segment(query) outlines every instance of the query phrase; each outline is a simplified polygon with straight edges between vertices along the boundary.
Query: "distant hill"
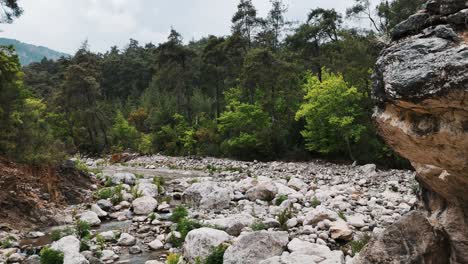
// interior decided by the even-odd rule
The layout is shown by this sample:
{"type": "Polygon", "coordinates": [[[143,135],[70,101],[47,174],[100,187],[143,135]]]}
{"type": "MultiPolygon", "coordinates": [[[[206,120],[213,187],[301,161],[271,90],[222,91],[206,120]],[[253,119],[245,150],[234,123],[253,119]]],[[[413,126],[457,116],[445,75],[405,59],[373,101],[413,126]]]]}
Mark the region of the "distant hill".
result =
{"type": "Polygon", "coordinates": [[[69,54],[64,53],[60,52],[41,46],[37,46],[30,44],[24,43],[14,39],[0,38],[0,45],[12,45],[14,46],[19,57],[20,61],[22,65],[27,65],[33,62],[39,62],[45,57],[49,59],[55,60],[63,56],[69,56],[69,54]]]}

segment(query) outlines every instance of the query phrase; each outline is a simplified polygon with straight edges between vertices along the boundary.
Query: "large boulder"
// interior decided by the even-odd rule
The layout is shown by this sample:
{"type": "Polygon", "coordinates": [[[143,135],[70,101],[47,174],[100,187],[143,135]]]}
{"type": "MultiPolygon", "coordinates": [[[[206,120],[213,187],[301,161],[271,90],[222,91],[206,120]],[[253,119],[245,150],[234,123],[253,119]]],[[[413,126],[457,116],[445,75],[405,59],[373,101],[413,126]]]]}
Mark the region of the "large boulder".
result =
{"type": "Polygon", "coordinates": [[[121,246],[132,246],[136,244],[136,238],[131,235],[127,233],[122,233],[119,238],[117,244],[121,246]]]}
{"type": "Polygon", "coordinates": [[[281,254],[288,243],[288,234],[285,232],[261,231],[256,231],[258,232],[247,233],[240,236],[225,252],[223,264],[256,264],[263,260],[265,260],[272,257],[281,255],[281,254]]]}
{"type": "Polygon", "coordinates": [[[306,215],[303,222],[303,225],[313,225],[317,224],[317,223],[327,219],[328,220],[334,221],[338,219],[339,217],[337,213],[333,211],[326,208],[325,206],[319,205],[308,213],[306,215]]]}
{"type": "Polygon", "coordinates": [[[157,200],[149,196],[144,196],[134,200],[132,203],[134,213],[138,215],[147,215],[153,212],[156,208],[158,204],[157,200]]]}
{"type": "Polygon", "coordinates": [[[194,263],[197,257],[201,258],[202,260],[209,256],[212,252],[214,248],[227,241],[231,238],[226,232],[220,230],[209,228],[200,228],[190,231],[186,236],[184,244],[184,257],[188,259],[192,263],[194,263]]]}
{"type": "Polygon", "coordinates": [[[223,218],[221,218],[210,220],[205,221],[205,224],[216,226],[216,228],[219,228],[225,231],[229,234],[234,236],[238,236],[241,232],[243,228],[251,225],[255,222],[255,218],[249,214],[244,213],[242,214],[237,214],[233,215],[223,218]]]}
{"type": "Polygon", "coordinates": [[[287,246],[289,251],[294,254],[297,254],[302,256],[304,255],[308,256],[313,259],[318,263],[335,264],[340,264],[344,263],[344,255],[342,251],[338,250],[333,251],[329,248],[327,246],[318,244],[312,243],[298,239],[299,238],[294,238],[287,246]]]}
{"type": "Polygon", "coordinates": [[[155,184],[151,183],[144,182],[140,182],[139,184],[138,182],[138,191],[142,193],[143,197],[144,196],[156,197],[158,194],[158,188],[155,184]]]}
{"type": "Polygon", "coordinates": [[[62,252],[64,255],[64,263],[67,264],[89,264],[88,260],[82,255],[79,253],[80,247],[80,242],[76,237],[72,236],[66,236],[57,241],[53,242],[51,246],[52,249],[62,252]]]}
{"type": "MultiPolygon", "coordinates": [[[[468,32],[466,22],[468,18],[468,2],[464,0],[429,0],[426,5],[426,9],[395,27],[394,40],[381,54],[377,62],[374,77],[373,96],[377,103],[374,118],[378,131],[389,145],[398,153],[409,160],[416,170],[417,179],[421,186],[422,202],[427,213],[428,225],[412,226],[414,239],[401,233],[402,245],[410,245],[403,242],[430,235],[423,232],[433,232],[431,225],[442,231],[446,243],[437,245],[430,250],[439,254],[422,255],[421,246],[425,247],[427,243],[399,252],[400,256],[393,262],[385,259],[384,255],[377,263],[409,263],[406,259],[424,259],[426,263],[468,263],[468,172],[468,105],[466,101],[468,94],[468,32]],[[435,262],[443,256],[451,256],[440,262],[435,262]],[[402,254],[408,254],[405,258],[402,254]]],[[[392,241],[382,238],[373,242],[368,248],[378,245],[384,249],[391,249],[392,241]]],[[[368,263],[375,258],[368,249],[360,258],[368,263]]],[[[400,223],[392,228],[410,228],[400,223]]]]}
{"type": "Polygon", "coordinates": [[[247,198],[252,201],[259,200],[269,201],[273,200],[278,192],[278,189],[276,185],[271,181],[267,181],[265,182],[261,182],[255,186],[246,191],[246,196],[247,198]]]}
{"type": "Polygon", "coordinates": [[[450,245],[443,232],[433,227],[422,212],[413,211],[372,239],[356,259],[356,263],[363,263],[367,264],[376,263],[427,263],[421,260],[431,260],[428,263],[467,263],[465,262],[450,262],[450,245]]]}
{"type": "Polygon", "coordinates": [[[233,192],[231,188],[227,188],[221,187],[218,183],[212,182],[206,181],[208,182],[195,183],[193,184],[183,192],[182,198],[184,202],[192,206],[198,207],[202,209],[221,209],[228,208],[233,196],[233,192]]]}
{"type": "Polygon", "coordinates": [[[132,173],[123,172],[119,172],[117,173],[116,173],[111,176],[110,176],[112,183],[117,184],[123,183],[131,185],[135,184],[136,180],[136,176],[132,173]]]}
{"type": "Polygon", "coordinates": [[[80,219],[81,221],[86,222],[92,226],[96,226],[101,224],[101,221],[96,213],[92,211],[86,211],[81,214],[80,219]]]}

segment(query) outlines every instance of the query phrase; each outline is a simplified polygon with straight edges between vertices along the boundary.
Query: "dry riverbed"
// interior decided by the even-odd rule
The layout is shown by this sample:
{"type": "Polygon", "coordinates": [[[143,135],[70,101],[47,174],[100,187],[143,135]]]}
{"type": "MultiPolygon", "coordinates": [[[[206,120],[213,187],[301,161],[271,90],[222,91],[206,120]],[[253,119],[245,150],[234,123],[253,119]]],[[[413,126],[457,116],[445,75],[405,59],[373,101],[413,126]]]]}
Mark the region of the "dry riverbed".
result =
{"type": "Polygon", "coordinates": [[[94,202],[66,208],[57,218],[65,225],[42,230],[0,230],[0,240],[4,248],[0,250],[0,263],[39,263],[39,252],[45,245],[63,252],[66,264],[97,263],[145,263],[150,264],[165,263],[168,257],[174,259],[180,256],[180,263],[203,263],[207,258],[216,259],[216,253],[224,255],[224,264],[335,263],[339,264],[352,263],[354,257],[370,238],[411,210],[416,204],[414,172],[397,170],[378,171],[372,163],[364,166],[338,165],[321,161],[300,163],[274,162],[245,162],[211,158],[197,159],[157,156],[136,157],[124,163],[110,164],[108,160],[82,159],[82,164],[87,166],[97,184],[93,186],[94,202]],[[80,230],[86,222],[91,226],[90,234],[80,240],[76,227],[80,230]]]}

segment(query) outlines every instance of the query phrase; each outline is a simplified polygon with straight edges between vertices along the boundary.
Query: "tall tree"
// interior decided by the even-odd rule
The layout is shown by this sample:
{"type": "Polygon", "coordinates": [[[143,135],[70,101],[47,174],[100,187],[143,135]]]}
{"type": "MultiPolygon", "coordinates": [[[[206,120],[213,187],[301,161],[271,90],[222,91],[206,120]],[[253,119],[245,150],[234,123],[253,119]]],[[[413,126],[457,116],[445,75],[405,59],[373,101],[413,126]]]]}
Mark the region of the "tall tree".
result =
{"type": "Polygon", "coordinates": [[[393,27],[400,22],[406,19],[420,8],[425,1],[423,0],[395,0],[391,1],[385,0],[381,0],[377,5],[373,6],[370,0],[355,0],[355,4],[350,8],[347,9],[347,16],[353,18],[369,20],[373,28],[379,35],[386,36],[388,35],[393,27]]]}
{"type": "Polygon", "coordinates": [[[233,26],[232,27],[232,31],[235,33],[240,33],[248,42],[249,49],[252,45],[252,41],[255,31],[259,24],[259,20],[257,17],[257,11],[254,6],[251,0],[241,0],[237,7],[237,11],[234,15],[232,19],[233,26]]]}

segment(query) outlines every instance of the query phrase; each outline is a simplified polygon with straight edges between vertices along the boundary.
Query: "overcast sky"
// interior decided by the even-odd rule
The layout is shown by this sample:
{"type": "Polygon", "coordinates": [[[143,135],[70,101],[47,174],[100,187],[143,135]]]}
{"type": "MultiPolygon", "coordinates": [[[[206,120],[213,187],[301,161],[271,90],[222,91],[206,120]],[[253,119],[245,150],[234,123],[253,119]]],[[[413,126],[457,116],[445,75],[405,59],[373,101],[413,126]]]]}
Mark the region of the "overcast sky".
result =
{"type": "MultiPolygon", "coordinates": [[[[151,42],[156,44],[165,40],[172,25],[180,33],[186,41],[209,35],[226,35],[230,33],[231,19],[239,0],[18,0],[25,13],[11,25],[0,25],[0,36],[17,39],[24,42],[43,46],[73,54],[84,40],[88,39],[91,50],[104,52],[114,45],[124,47],[130,38],[138,40],[141,44],[151,42]]],[[[289,8],[287,15],[289,19],[297,21],[304,21],[309,10],[316,7],[333,8],[344,13],[347,7],[352,6],[353,0],[284,0],[289,8]]],[[[270,8],[270,0],[252,0],[260,15],[264,16],[270,8]]]]}

